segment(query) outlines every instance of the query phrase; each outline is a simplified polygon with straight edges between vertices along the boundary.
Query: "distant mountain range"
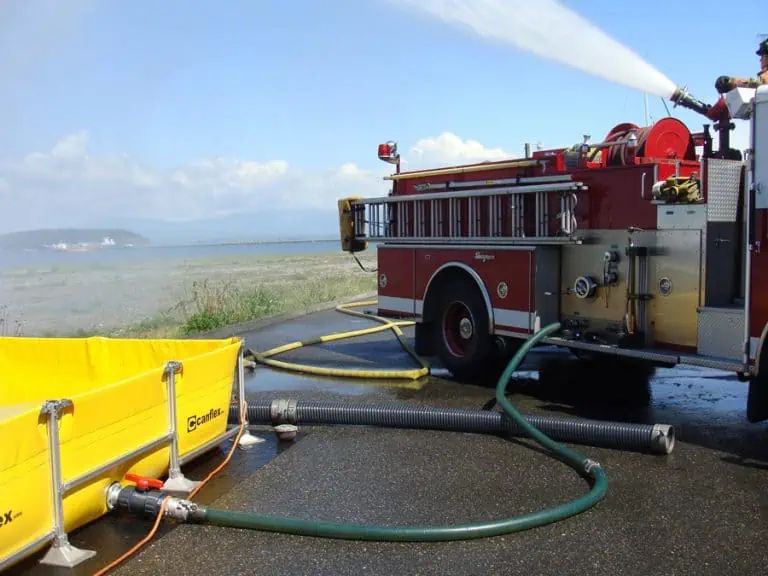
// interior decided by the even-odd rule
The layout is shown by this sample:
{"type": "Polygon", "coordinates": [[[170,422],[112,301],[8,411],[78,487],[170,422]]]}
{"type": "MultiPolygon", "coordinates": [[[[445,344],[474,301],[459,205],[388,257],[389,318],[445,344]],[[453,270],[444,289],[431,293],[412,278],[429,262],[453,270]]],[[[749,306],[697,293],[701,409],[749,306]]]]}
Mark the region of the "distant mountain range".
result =
{"type": "Polygon", "coordinates": [[[89,228],[95,225],[102,227],[107,226],[132,231],[147,238],[157,245],[238,242],[335,239],[339,236],[337,211],[332,210],[267,210],[256,213],[243,213],[208,219],[182,222],[157,219],[114,218],[96,223],[88,221],[82,223],[82,227],[89,228]]]}

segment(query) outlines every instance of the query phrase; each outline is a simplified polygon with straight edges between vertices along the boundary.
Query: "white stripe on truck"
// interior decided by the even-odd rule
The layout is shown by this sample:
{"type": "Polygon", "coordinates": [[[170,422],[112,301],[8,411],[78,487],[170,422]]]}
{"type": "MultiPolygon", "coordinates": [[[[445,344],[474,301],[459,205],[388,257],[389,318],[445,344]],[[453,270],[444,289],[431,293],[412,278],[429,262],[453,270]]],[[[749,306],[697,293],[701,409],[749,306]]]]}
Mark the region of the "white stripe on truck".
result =
{"type": "MultiPolygon", "coordinates": [[[[536,314],[522,311],[497,308],[493,308],[494,321],[497,325],[521,329],[529,330],[537,327],[538,318],[536,314]]],[[[378,296],[378,308],[384,310],[409,314],[421,315],[423,310],[423,300],[411,299],[399,297],[385,296],[378,296]]]]}

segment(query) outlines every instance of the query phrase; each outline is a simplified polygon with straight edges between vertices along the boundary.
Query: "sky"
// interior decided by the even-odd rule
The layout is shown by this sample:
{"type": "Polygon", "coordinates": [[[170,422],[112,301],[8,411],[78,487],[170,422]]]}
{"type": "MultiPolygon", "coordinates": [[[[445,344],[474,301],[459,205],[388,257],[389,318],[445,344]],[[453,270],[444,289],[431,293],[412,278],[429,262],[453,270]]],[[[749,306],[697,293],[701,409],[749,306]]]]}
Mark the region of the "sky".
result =
{"type": "MultiPolygon", "coordinates": [[[[625,122],[644,123],[644,92],[568,66],[559,60],[577,55],[580,62],[607,63],[617,51],[597,49],[590,35],[567,25],[538,40],[556,47],[551,59],[436,16],[448,0],[420,0],[438,12],[409,8],[410,0],[230,0],[221,3],[197,0],[16,0],[0,1],[0,232],[41,227],[75,226],[123,219],[202,220],[233,214],[293,211],[311,219],[313,211],[333,216],[339,196],[384,196],[389,185],[381,178],[392,169],[375,156],[379,142],[397,140],[406,169],[522,156],[525,141],[556,148],[581,142],[585,133],[600,141],[614,125],[625,122]]],[[[640,5],[604,0],[564,3],[699,99],[715,102],[714,80],[720,75],[755,75],[759,64],[754,52],[762,30],[754,28],[760,0],[744,0],[728,16],[728,27],[698,2],[647,0],[640,5]]],[[[670,106],[672,113],[698,132],[706,119],[670,106]]],[[[649,96],[651,120],[667,115],[660,96],[649,96]]],[[[504,0],[454,0],[478,8],[504,4],[504,0]]],[[[735,144],[746,146],[746,124],[739,120],[735,144]]],[[[521,23],[509,26],[495,18],[502,35],[521,23]]]]}

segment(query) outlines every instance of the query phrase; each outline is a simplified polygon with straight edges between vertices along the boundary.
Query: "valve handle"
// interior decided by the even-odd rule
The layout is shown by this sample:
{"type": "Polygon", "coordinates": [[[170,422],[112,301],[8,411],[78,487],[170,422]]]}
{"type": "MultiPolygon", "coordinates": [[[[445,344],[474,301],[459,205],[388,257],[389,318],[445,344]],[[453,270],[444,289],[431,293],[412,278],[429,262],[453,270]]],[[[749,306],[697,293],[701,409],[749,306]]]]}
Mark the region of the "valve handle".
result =
{"type": "Polygon", "coordinates": [[[137,490],[141,491],[145,491],[151,488],[162,489],[164,485],[162,481],[152,478],[148,478],[134,474],[125,474],[125,479],[135,483],[137,490]]]}

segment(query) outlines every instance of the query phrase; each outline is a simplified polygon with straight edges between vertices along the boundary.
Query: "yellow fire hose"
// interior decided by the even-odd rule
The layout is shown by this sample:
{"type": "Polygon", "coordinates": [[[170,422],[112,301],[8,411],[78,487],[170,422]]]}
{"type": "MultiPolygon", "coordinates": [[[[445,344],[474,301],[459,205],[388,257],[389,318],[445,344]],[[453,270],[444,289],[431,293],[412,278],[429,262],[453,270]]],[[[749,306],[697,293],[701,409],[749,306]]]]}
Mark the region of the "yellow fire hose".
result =
{"type": "Polygon", "coordinates": [[[255,362],[279,369],[321,376],[363,379],[396,379],[417,380],[429,375],[430,368],[426,361],[419,357],[406,340],[400,328],[414,325],[414,321],[393,321],[383,317],[354,310],[352,308],[377,305],[377,300],[369,300],[338,305],[335,310],[348,315],[375,320],[383,325],[357,330],[337,333],[316,337],[279,346],[263,352],[256,352],[249,349],[248,354],[255,362]],[[368,335],[384,331],[389,329],[394,333],[401,345],[420,366],[420,368],[404,370],[360,369],[321,367],[278,360],[272,358],[283,353],[312,345],[368,335]]]}

